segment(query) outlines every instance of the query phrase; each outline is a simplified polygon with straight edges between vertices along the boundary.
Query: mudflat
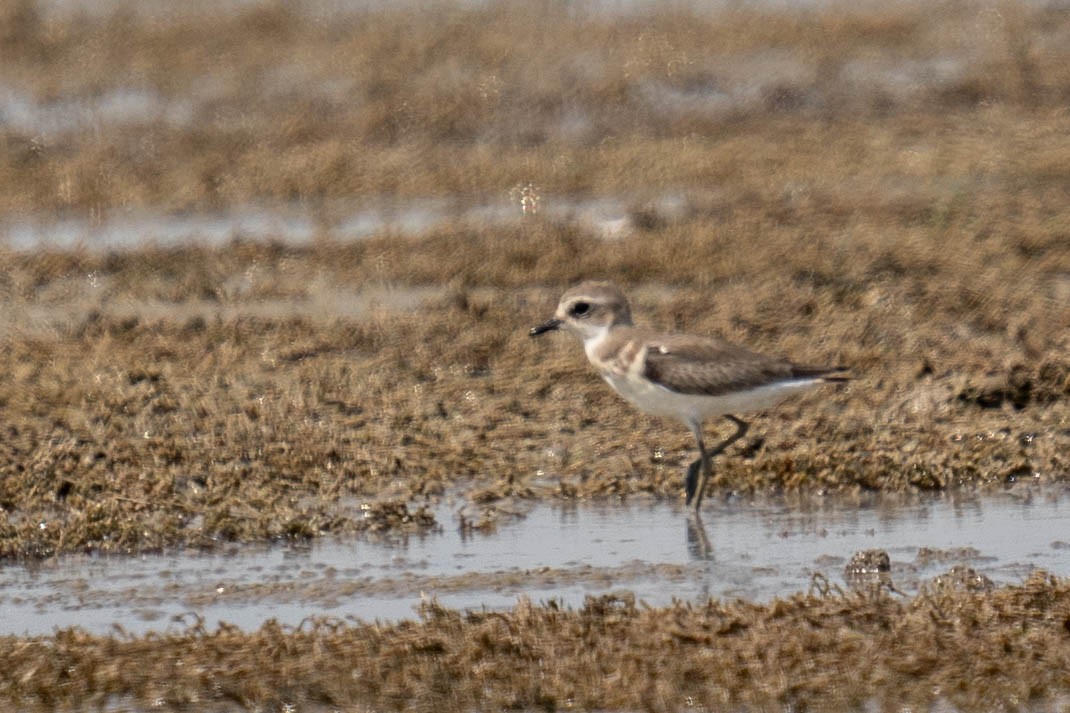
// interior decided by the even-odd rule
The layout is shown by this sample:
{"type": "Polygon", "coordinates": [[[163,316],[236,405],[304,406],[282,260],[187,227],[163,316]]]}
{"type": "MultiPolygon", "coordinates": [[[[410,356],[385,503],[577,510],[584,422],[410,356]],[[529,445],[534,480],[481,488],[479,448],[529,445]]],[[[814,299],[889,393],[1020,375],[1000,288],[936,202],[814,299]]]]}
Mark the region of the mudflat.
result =
{"type": "MultiPolygon", "coordinates": [[[[944,3],[647,10],[549,3],[367,8],[197,5],[177,10],[103,2],[95,11],[17,1],[1,9],[5,122],[0,127],[0,223],[9,236],[32,223],[40,243],[0,247],[0,556],[8,567],[68,553],[130,553],[382,531],[491,526],[501,499],[679,498],[692,444],[685,428],[636,413],[600,382],[568,339],[528,340],[526,329],[549,316],[561,291],[584,278],[611,279],[629,292],[637,322],[726,338],[803,362],[848,364],[854,380],[806,395],[756,419],[746,442],[717,459],[712,497],[732,493],[994,490],[1024,480],[1059,486],[1070,476],[1070,161],[1065,102],[1070,93],[1070,19],[1054,6],[1006,3],[997,11],[944,3]],[[117,248],[109,236],[132,215],[163,227],[186,216],[277,211],[303,218],[301,241],[279,228],[219,241],[159,242],[151,229],[117,248]],[[448,494],[480,506],[481,519],[437,523],[430,506],[448,494]],[[348,222],[370,210],[432,219],[398,220],[347,240],[348,222]],[[48,233],[75,220],[89,235],[73,248],[49,246],[48,233]]],[[[112,707],[183,709],[600,709],[924,707],[937,700],[965,709],[1055,707],[1070,691],[1070,595],[1066,579],[1041,572],[1018,585],[979,590],[937,582],[915,594],[815,591],[765,604],[717,601],[647,609],[626,598],[593,599],[581,610],[521,602],[512,612],[463,614],[429,604],[420,620],[388,624],[314,623],[249,632],[200,626],[167,636],[94,636],[74,629],[0,645],[0,697],[21,709],[112,707]]]]}

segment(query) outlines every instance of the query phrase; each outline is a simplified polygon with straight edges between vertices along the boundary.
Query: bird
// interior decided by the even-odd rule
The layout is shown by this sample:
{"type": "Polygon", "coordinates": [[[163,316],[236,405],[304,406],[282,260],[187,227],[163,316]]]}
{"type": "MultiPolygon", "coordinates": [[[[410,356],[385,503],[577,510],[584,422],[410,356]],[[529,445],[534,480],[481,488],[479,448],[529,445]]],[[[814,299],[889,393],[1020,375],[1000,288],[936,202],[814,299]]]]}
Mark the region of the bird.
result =
{"type": "Polygon", "coordinates": [[[789,396],[822,384],[847,381],[845,366],[808,366],[755,352],[717,337],[663,332],[634,325],[630,307],[624,293],[608,281],[586,281],[564,292],[553,317],[529,330],[531,338],[560,329],[581,338],[587,358],[609,385],[621,396],[645,413],[681,420],[693,433],[700,456],[688,466],[685,482],[686,505],[697,514],[712,470],[712,459],[748,433],[749,424],[735,414],[767,410],[789,396]],[[704,447],[703,424],[712,417],[724,417],[736,425],[735,433],[712,449],[704,447]]]}

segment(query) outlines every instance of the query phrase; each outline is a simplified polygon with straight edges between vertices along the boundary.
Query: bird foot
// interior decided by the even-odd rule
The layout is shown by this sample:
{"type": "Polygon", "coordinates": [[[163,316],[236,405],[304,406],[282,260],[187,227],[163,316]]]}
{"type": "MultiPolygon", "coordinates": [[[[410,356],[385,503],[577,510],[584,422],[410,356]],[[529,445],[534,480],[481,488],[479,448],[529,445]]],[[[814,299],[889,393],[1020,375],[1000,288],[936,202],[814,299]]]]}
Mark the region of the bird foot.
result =
{"type": "Polygon", "coordinates": [[[753,459],[763,447],[765,443],[765,438],[761,437],[756,437],[744,445],[742,449],[740,449],[740,457],[744,459],[753,459]]]}

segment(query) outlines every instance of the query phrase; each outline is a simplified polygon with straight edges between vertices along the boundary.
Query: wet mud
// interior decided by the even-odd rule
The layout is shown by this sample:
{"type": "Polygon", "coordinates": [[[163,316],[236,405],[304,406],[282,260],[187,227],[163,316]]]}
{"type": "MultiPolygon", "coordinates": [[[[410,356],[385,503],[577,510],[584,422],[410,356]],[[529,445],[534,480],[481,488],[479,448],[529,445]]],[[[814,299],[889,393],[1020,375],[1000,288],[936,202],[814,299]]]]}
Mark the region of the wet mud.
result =
{"type": "MultiPolygon", "coordinates": [[[[996,10],[949,3],[645,8],[556,2],[350,8],[331,3],[161,7],[108,1],[84,6],[21,0],[0,5],[0,364],[0,557],[6,574],[82,558],[220,555],[231,548],[377,542],[464,532],[477,549],[534,507],[678,503],[693,444],[686,428],[635,413],[597,380],[575,342],[527,339],[527,329],[549,316],[561,291],[582,279],[612,279],[630,294],[637,322],[724,337],[803,362],[848,364],[853,380],[793,400],[753,421],[747,440],[717,459],[707,506],[762,497],[991,497],[1010,488],[1062,488],[1070,475],[1070,265],[1065,100],[1070,94],[1070,23],[1057,6],[1008,2],[996,10]]],[[[327,618],[237,626],[187,619],[168,629],[7,634],[0,643],[0,701],[22,710],[646,709],[1058,709],[1070,689],[1070,596],[1065,572],[1041,563],[1066,536],[1048,532],[1045,557],[1014,556],[1021,571],[992,571],[984,549],[937,536],[904,554],[891,542],[862,542],[814,561],[822,578],[770,600],[728,594],[643,605],[641,579],[674,582],[691,561],[550,566],[547,576],[608,583],[587,601],[521,601],[508,610],[466,612],[429,600],[415,619],[375,623],[327,618]],[[905,560],[926,571],[910,585],[901,571],[905,560]]],[[[717,551],[725,539],[690,537],[681,512],[674,552],[717,551]]],[[[510,596],[543,580],[522,573],[510,596]]]]}

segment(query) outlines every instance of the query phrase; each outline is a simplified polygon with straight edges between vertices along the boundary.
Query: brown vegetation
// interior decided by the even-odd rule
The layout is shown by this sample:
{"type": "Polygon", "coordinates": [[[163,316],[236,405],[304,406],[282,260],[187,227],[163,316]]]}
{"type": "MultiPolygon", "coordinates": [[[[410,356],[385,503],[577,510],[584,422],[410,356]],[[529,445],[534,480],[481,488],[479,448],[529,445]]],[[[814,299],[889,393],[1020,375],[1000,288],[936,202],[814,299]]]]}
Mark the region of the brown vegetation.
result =
{"type": "MultiPolygon", "coordinates": [[[[128,250],[0,251],[0,557],[9,561],[82,551],[132,552],[379,529],[435,527],[424,503],[453,491],[487,506],[503,495],[550,498],[678,497],[691,440],[685,429],[632,412],[590,373],[575,343],[528,340],[525,329],[549,315],[561,289],[582,278],[609,278],[629,289],[639,321],[725,336],[803,361],[848,363],[856,378],[757,418],[749,443],[716,462],[719,491],[985,489],[1028,478],[1057,483],[1070,476],[1070,159],[1065,106],[1070,94],[1070,16],[1053,5],[1004,3],[997,10],[950,2],[727,9],[600,12],[559,1],[306,10],[287,4],[126,8],[103,14],[15,1],[0,5],[1,100],[29,108],[0,125],[0,209],[10,222],[80,216],[107,233],[111,219],[138,209],[164,215],[280,205],[315,217],[315,240],[153,247],[152,237],[128,250]],[[447,219],[413,235],[384,232],[357,243],[336,240],[337,225],[365,205],[441,197],[474,207],[513,200],[524,186],[541,209],[494,226],[447,219]],[[633,207],[614,239],[553,207],[609,195],[633,207]],[[367,504],[359,517],[338,507],[340,500],[367,504]]],[[[514,612],[464,615],[429,605],[423,621],[384,625],[312,622],[298,630],[191,630],[167,636],[98,638],[75,631],[0,644],[0,698],[20,708],[74,709],[96,704],[181,709],[305,706],[466,710],[501,707],[630,709],[895,707],[945,700],[964,708],[1030,705],[1068,690],[1067,583],[1037,575],[1021,586],[972,591],[940,586],[907,601],[893,594],[802,596],[766,605],[715,602],[645,610],[625,600],[593,600],[580,612],[522,604],[514,612]]]]}
{"type": "Polygon", "coordinates": [[[989,591],[934,585],[911,600],[884,593],[799,595],[765,605],[714,601],[647,610],[626,596],[591,597],[579,611],[521,601],[513,611],[459,613],[427,603],[418,622],[379,624],[313,620],[293,629],[270,623],[250,634],[223,626],[211,631],[197,623],[184,631],[145,638],[92,636],[71,630],[46,640],[5,639],[0,647],[0,697],[24,709],[59,710],[97,706],[133,706],[172,710],[548,710],[780,710],[927,709],[936,702],[965,710],[990,710],[1004,701],[1009,709],[1055,710],[1051,694],[1070,687],[1070,593],[1065,582],[1038,572],[1025,583],[989,591]]]}
{"type": "Polygon", "coordinates": [[[998,485],[1024,478],[1060,481],[1067,477],[1070,312],[1058,292],[1070,269],[1059,237],[1033,235],[1028,256],[1013,248],[1021,238],[992,234],[967,253],[951,253],[941,242],[890,223],[885,236],[864,231],[850,239],[813,235],[813,249],[800,251],[794,229],[763,230],[761,244],[743,228],[703,241],[701,220],[608,247],[597,238],[535,220],[503,233],[472,231],[297,248],[252,244],[101,255],[95,253],[8,255],[8,311],[0,390],[5,427],[0,502],[11,515],[0,529],[0,551],[6,556],[42,556],[64,550],[143,550],[181,543],[208,546],[220,540],[313,536],[363,527],[333,507],[341,495],[422,501],[450,490],[493,487],[499,494],[589,497],[646,492],[676,498],[689,449],[687,429],[633,412],[592,375],[576,345],[563,339],[532,343],[525,330],[551,313],[560,287],[582,274],[610,276],[632,285],[638,320],[701,332],[719,331],[762,350],[790,353],[800,361],[849,363],[856,380],[796,401],[760,419],[753,433],[765,446],[728,454],[718,464],[718,488],[741,491],[947,488],[998,485]],[[235,275],[245,283],[233,296],[221,288],[235,275]],[[437,267],[442,287],[409,287],[430,282],[437,267]],[[458,246],[478,245],[482,259],[458,246]]]}

